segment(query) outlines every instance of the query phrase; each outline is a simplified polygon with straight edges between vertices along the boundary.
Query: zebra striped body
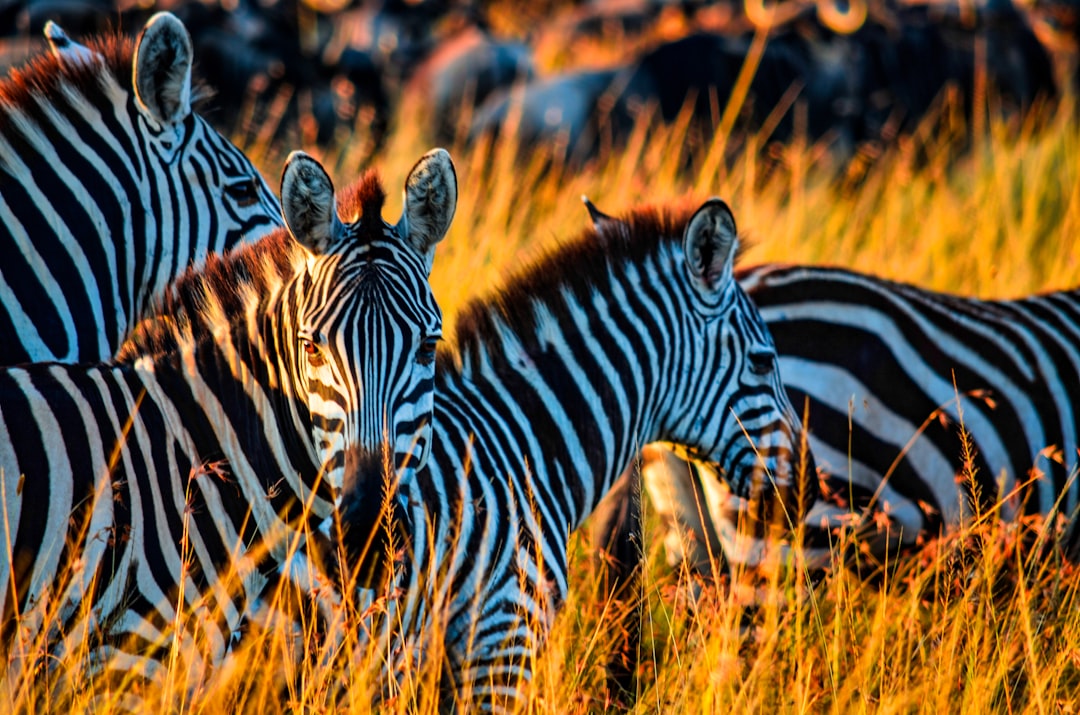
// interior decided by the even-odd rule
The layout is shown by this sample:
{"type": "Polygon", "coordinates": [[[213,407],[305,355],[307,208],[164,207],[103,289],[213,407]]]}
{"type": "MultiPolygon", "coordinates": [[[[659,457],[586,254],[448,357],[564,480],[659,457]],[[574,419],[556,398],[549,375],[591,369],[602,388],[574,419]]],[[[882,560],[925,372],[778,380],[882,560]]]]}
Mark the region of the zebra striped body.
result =
{"type": "MultiPolygon", "coordinates": [[[[855,523],[866,534],[871,555],[913,546],[987,516],[1010,522],[1032,515],[1061,515],[1066,521],[1049,520],[1044,526],[1051,534],[1063,527],[1075,549],[1080,428],[1080,291],[1056,292],[1009,301],[986,301],[942,294],[841,269],[766,265],[743,272],[738,278],[758,306],[776,342],[783,381],[796,407],[809,400],[808,432],[811,448],[823,473],[823,490],[830,498],[814,506],[806,521],[810,563],[828,563],[830,530],[855,523]],[[971,439],[973,479],[967,478],[959,425],[971,439]]],[[[716,481],[714,476],[660,455],[644,468],[649,491],[673,488],[686,494],[687,480],[716,481]]],[[[718,533],[735,533],[739,509],[724,500],[709,506],[718,533]]],[[[673,520],[692,524],[695,505],[688,498],[671,507],[673,520]]],[[[726,557],[745,563],[747,553],[723,543],[726,557]]],[[[703,552],[693,558],[701,565],[703,552]]]]}
{"type": "Polygon", "coordinates": [[[29,654],[28,639],[44,639],[50,655],[60,658],[88,640],[92,667],[108,670],[158,669],[161,656],[178,643],[191,645],[197,667],[220,662],[240,624],[258,609],[265,587],[283,575],[319,580],[305,540],[329,530],[343,494],[372,514],[350,508],[356,530],[374,531],[388,479],[383,463],[406,475],[424,463],[429,442],[436,343],[442,319],[427,282],[434,247],[449,226],[456,201],[456,182],[449,156],[442,150],[425,155],[410,174],[402,221],[391,227],[379,216],[385,195],[372,174],[337,201],[323,167],[303,154],[291,155],[281,182],[288,233],[283,229],[182,276],[112,364],[89,366],[38,364],[0,371],[0,463],[4,524],[0,568],[3,646],[17,665],[29,654]]]}
{"type": "Polygon", "coordinates": [[[184,26],[172,14],[160,13],[149,21],[135,44],[114,38],[83,47],[71,41],[53,24],[46,30],[54,53],[36,59],[0,84],[0,366],[40,361],[95,362],[111,358],[156,297],[190,265],[280,225],[280,208],[271,190],[247,158],[191,109],[191,44],[184,26]]]}
{"type": "Polygon", "coordinates": [[[677,443],[719,466],[739,495],[756,495],[773,510],[796,509],[803,499],[792,460],[799,429],[773,366],[776,352],[752,304],[731,277],[736,239],[734,221],[723,203],[713,199],[691,215],[638,211],[625,221],[613,220],[555,252],[506,285],[492,300],[474,302],[457,319],[455,349],[441,352],[437,371],[433,444],[428,465],[404,491],[412,513],[412,559],[396,614],[406,633],[445,633],[449,673],[459,696],[489,709],[509,706],[531,676],[532,659],[567,591],[568,534],[583,521],[642,444],[660,439],[677,443]]]}

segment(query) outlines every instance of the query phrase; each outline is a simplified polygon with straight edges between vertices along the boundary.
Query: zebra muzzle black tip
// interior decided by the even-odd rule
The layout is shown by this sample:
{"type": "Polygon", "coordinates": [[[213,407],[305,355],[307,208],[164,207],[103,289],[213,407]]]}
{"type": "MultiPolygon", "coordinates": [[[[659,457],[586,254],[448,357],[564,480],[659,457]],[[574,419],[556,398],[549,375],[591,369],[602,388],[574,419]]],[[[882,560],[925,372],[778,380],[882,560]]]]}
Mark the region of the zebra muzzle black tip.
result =
{"type": "Polygon", "coordinates": [[[378,583],[384,579],[393,563],[408,545],[413,526],[410,514],[397,490],[397,476],[381,454],[352,448],[345,453],[345,473],[341,498],[338,509],[338,536],[343,553],[349,562],[343,571],[355,573],[360,581],[378,583]]]}

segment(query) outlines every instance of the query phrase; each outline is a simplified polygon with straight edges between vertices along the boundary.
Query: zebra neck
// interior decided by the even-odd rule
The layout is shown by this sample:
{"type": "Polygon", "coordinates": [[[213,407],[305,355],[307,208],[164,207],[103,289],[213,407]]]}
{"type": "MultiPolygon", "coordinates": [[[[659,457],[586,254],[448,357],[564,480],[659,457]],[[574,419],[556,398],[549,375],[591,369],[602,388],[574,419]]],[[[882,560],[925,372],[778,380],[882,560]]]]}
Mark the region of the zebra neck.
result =
{"type": "MultiPolygon", "coordinates": [[[[136,131],[137,111],[132,93],[122,88],[111,70],[101,67],[89,92],[65,80],[49,94],[34,93],[0,109],[0,176],[5,180],[5,229],[0,232],[0,244],[14,255],[54,256],[70,253],[75,262],[61,277],[73,297],[85,290],[84,299],[99,316],[96,336],[73,325],[67,334],[79,333],[98,344],[69,345],[53,350],[54,357],[72,361],[86,356],[111,355],[140,318],[155,291],[160,291],[189,259],[161,253],[161,246],[188,246],[195,236],[173,236],[186,222],[189,209],[178,196],[167,210],[176,218],[167,236],[162,229],[160,200],[148,195],[148,185],[177,181],[174,177],[156,176],[150,181],[149,149],[136,131]],[[61,205],[64,210],[48,212],[49,229],[35,225],[43,219],[39,207],[61,205]],[[92,274],[97,286],[110,286],[112,290],[100,290],[83,282],[92,274]],[[90,233],[97,233],[101,240],[89,240],[90,233]]],[[[29,272],[37,270],[33,261],[24,266],[29,272]]],[[[4,270],[13,271],[20,269],[10,264],[4,270]]],[[[57,264],[46,262],[53,271],[57,264]]]]}
{"type": "MultiPolygon", "coordinates": [[[[462,363],[461,379],[472,383],[459,398],[449,394],[446,400],[461,399],[483,402],[489,424],[474,426],[478,440],[485,434],[503,435],[507,442],[506,468],[519,475],[521,463],[527,463],[529,473],[558,505],[563,527],[574,529],[589,515],[641,446],[658,438],[658,418],[662,377],[667,371],[662,358],[668,352],[653,344],[653,333],[634,316],[610,304],[601,294],[582,301],[565,296],[556,309],[541,301],[533,302],[533,325],[526,331],[514,331],[493,314],[489,320],[498,327],[497,339],[489,335],[482,341],[470,341],[462,363]]],[[[437,400],[442,398],[447,380],[437,388],[437,400]]]]}
{"type": "MultiPolygon", "coordinates": [[[[131,331],[142,317],[149,312],[157,296],[163,295],[173,280],[188,268],[198,268],[192,262],[191,247],[198,239],[198,208],[183,206],[190,199],[171,190],[175,187],[183,186],[184,177],[180,176],[178,168],[183,157],[179,156],[169,166],[171,176],[157,175],[154,180],[159,196],[150,195],[149,182],[136,182],[133,177],[125,177],[132,184],[127,187],[113,186],[113,191],[118,197],[126,190],[130,196],[137,196],[145,208],[136,213],[146,214],[132,218],[130,246],[135,260],[134,269],[122,279],[131,282],[123,286],[130,298],[126,302],[127,332],[131,331]]],[[[145,143],[146,132],[136,131],[136,123],[141,121],[129,101],[127,113],[121,120],[134,141],[140,144],[136,148],[134,159],[142,165],[137,167],[138,175],[155,174],[155,167],[147,159],[147,155],[156,150],[145,143]]],[[[198,126],[198,119],[192,126],[198,126]]]]}

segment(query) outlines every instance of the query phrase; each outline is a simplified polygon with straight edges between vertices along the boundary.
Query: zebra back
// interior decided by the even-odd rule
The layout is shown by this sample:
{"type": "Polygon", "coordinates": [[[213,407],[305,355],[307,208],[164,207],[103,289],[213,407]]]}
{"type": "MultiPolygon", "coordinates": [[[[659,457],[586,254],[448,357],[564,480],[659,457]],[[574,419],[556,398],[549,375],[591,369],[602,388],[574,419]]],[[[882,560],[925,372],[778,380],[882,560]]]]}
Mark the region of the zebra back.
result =
{"type": "MultiPolygon", "coordinates": [[[[881,558],[982,520],[1014,522],[1032,515],[1035,533],[1061,539],[1070,549],[1076,549],[1080,428],[1080,293],[1074,290],[1001,301],[987,301],[939,293],[838,268],[766,265],[741,272],[739,279],[759,307],[776,342],[785,385],[795,405],[807,405],[809,441],[821,470],[824,499],[812,508],[805,523],[810,564],[828,565],[837,530],[857,528],[871,557],[881,558]]],[[[659,454],[642,468],[654,490],[677,490],[684,498],[664,511],[672,521],[695,533],[701,542],[720,533],[725,555],[736,563],[745,563],[760,544],[753,537],[739,549],[734,544],[741,513],[722,491],[710,513],[711,523],[698,525],[690,480],[717,481],[703,466],[690,467],[659,454]]],[[[702,567],[706,556],[697,552],[691,559],[702,567]]]]}
{"type": "Polygon", "coordinates": [[[1012,522],[1024,514],[1061,514],[1073,522],[1080,500],[1078,480],[1080,432],[1080,293],[1073,291],[1042,294],[1016,300],[990,301],[952,296],[841,269],[762,266],[742,278],[769,323],[781,355],[781,370],[794,400],[809,399],[812,446],[829,476],[828,489],[854,496],[854,511],[869,509],[889,515],[894,536],[908,545],[989,515],[1012,522]],[[971,441],[970,461],[966,463],[961,429],[971,441]]]}
{"type": "Polygon", "coordinates": [[[46,29],[52,52],[32,60],[0,83],[0,291],[0,365],[34,361],[98,361],[111,357],[157,295],[188,266],[201,262],[208,253],[228,250],[281,224],[279,204],[264,180],[246,157],[192,109],[199,93],[192,85],[193,48],[184,25],[169,12],[153,15],[135,42],[119,37],[97,38],[84,47],[68,39],[55,24],[46,29]]]}

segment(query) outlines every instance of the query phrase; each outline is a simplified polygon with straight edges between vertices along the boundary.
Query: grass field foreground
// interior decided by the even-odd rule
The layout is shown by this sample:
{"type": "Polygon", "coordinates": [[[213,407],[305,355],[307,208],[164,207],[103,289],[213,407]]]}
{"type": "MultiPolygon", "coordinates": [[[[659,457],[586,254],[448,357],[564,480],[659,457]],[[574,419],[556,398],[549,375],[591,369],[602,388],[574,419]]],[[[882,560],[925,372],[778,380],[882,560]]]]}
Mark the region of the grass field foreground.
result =
{"type": "MultiPolygon", "coordinates": [[[[439,247],[432,279],[451,337],[454,314],[471,296],[487,292],[520,265],[560,239],[574,237],[589,221],[579,197],[585,193],[604,211],[617,215],[640,203],[699,202],[712,194],[728,200],[747,243],[744,264],[774,260],[842,265],[933,288],[986,297],[1008,297],[1080,284],[1080,132],[1073,108],[1053,109],[1038,132],[990,124],[987,133],[961,155],[929,132],[884,156],[858,181],[846,181],[816,146],[745,152],[732,161],[722,137],[710,143],[688,143],[683,126],[638,133],[627,148],[583,170],[563,171],[540,159],[517,161],[512,146],[453,151],[459,179],[459,209],[448,239],[439,247]]],[[[869,584],[841,571],[809,590],[796,569],[773,584],[763,607],[749,613],[724,589],[706,589],[697,600],[686,598],[688,576],[665,566],[659,542],[647,534],[639,691],[630,712],[1067,713],[1080,711],[1080,574],[1051,548],[1032,550],[1020,547],[1026,525],[978,524],[869,584]]],[[[339,612],[341,641],[327,653],[274,630],[263,633],[226,669],[189,691],[182,657],[171,659],[165,688],[141,694],[165,712],[368,712],[379,655],[370,650],[352,658],[363,613],[346,603],[339,612]]],[[[600,712],[606,708],[603,667],[618,633],[613,613],[624,606],[599,594],[586,543],[576,538],[571,594],[535,667],[532,710],[542,713],[600,712]]],[[[43,658],[0,679],[0,698],[15,711],[121,711],[127,698],[124,684],[77,680],[77,653],[58,665],[43,658]],[[44,673],[51,670],[76,678],[75,693],[62,694],[44,673]]],[[[427,666],[404,674],[402,690],[382,706],[385,713],[437,712],[438,645],[425,650],[427,666]]],[[[413,162],[428,147],[416,129],[398,127],[378,163],[386,186],[399,186],[413,162]]],[[[341,187],[356,177],[346,151],[325,159],[341,187]]],[[[397,216],[401,197],[391,195],[385,216],[397,216]]],[[[281,167],[264,158],[263,171],[277,177],[281,167]]]]}

